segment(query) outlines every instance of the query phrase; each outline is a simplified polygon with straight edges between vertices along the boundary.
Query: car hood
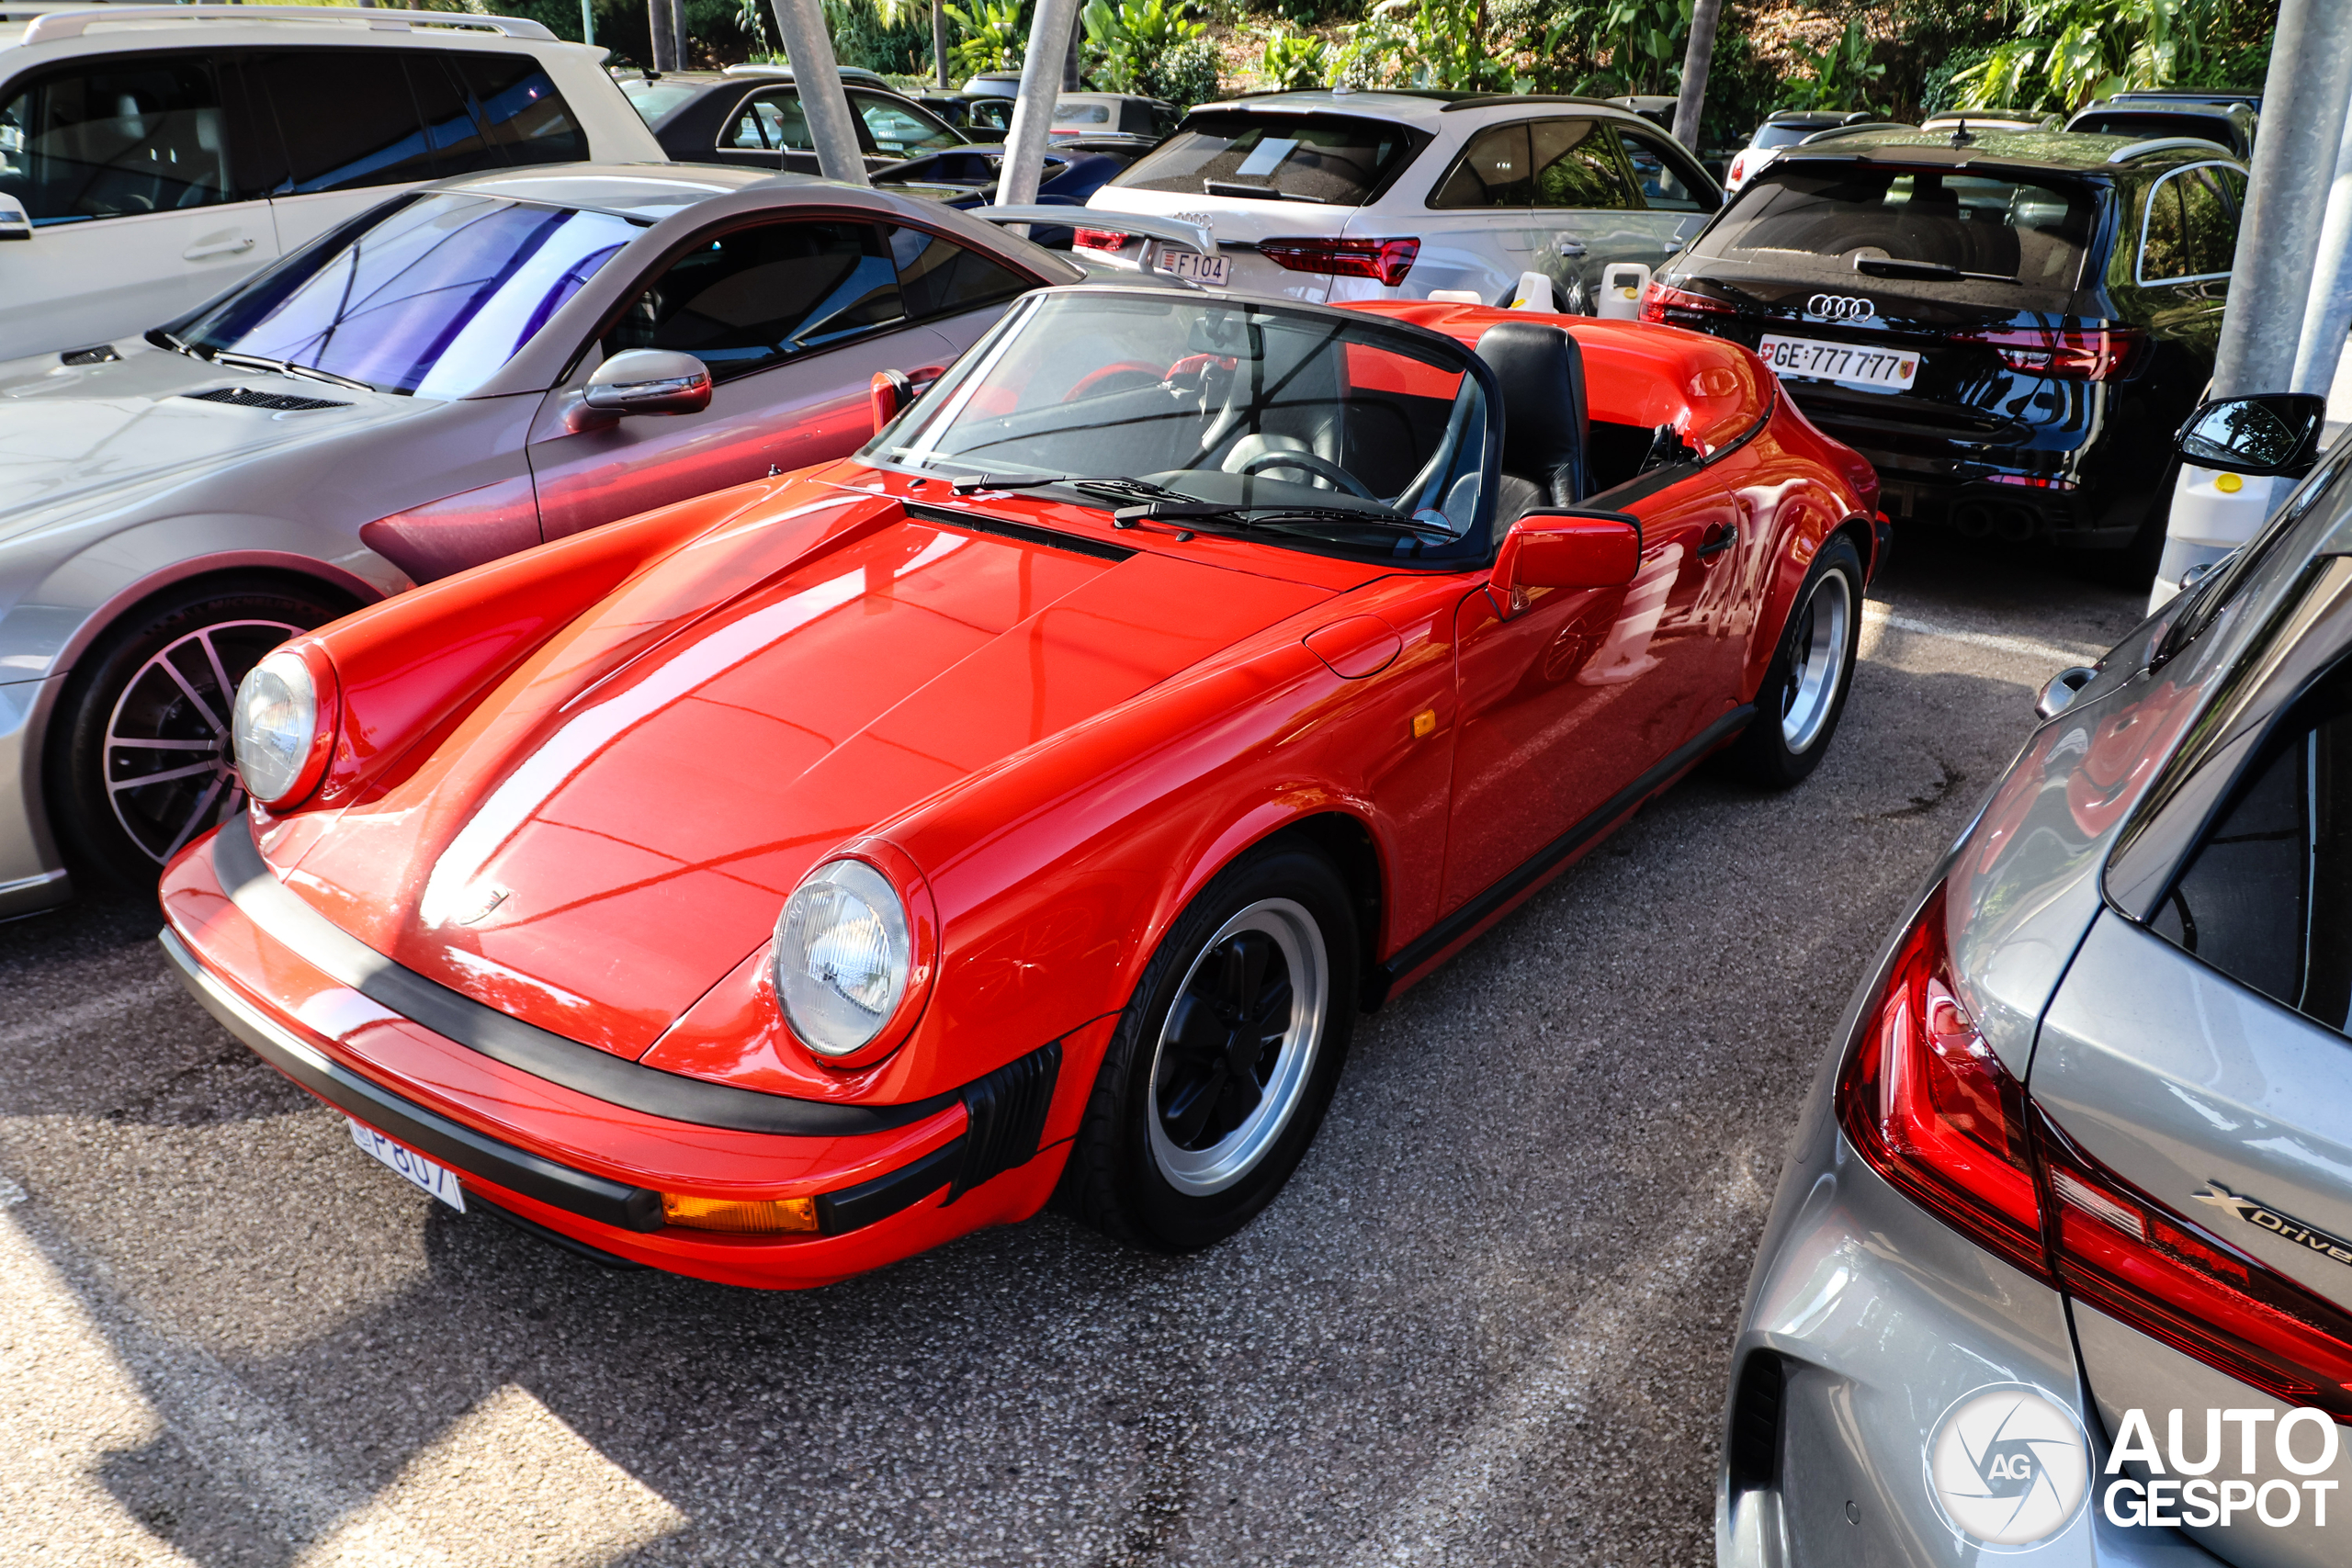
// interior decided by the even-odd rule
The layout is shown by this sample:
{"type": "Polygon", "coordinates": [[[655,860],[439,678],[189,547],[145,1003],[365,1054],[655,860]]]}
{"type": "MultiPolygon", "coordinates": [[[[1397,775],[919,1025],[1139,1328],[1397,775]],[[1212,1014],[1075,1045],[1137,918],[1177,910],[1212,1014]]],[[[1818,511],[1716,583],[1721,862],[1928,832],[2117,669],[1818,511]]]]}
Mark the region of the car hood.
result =
{"type": "Polygon", "coordinates": [[[266,450],[342,435],[438,404],[274,374],[233,370],[171,352],[140,348],[115,362],[85,367],[64,367],[0,378],[0,538],[52,516],[58,507],[102,494],[113,499],[153,483],[213,473],[266,450]],[[214,400],[191,394],[237,393],[245,402],[214,400]],[[293,407],[252,406],[254,398],[296,401],[293,407]]]}
{"type": "Polygon", "coordinates": [[[1331,595],[1333,590],[935,512],[860,495],[820,544],[773,518],[721,528],[649,568],[552,637],[460,719],[319,834],[287,875],[290,886],[379,952],[419,972],[560,1034],[632,1057],[766,939],[788,893],[817,862],[972,776],[1041,750],[1060,731],[1331,595]]]}

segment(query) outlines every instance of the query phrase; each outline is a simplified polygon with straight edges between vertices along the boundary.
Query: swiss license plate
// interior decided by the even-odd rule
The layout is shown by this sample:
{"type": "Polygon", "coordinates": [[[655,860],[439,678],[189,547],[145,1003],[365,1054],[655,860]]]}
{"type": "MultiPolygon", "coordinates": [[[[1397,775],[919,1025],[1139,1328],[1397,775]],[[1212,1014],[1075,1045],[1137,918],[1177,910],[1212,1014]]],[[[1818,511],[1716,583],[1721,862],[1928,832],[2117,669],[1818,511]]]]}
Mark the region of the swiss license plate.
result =
{"type": "Polygon", "coordinates": [[[1192,251],[1170,250],[1163,253],[1161,262],[1164,270],[1172,276],[1211,287],[1225,287],[1228,282],[1231,260],[1224,254],[1211,256],[1192,251]]]}
{"type": "Polygon", "coordinates": [[[353,1140],[359,1148],[413,1185],[458,1212],[466,1212],[461,1186],[456,1174],[355,1120],[346,1118],[353,1140]]]}
{"type": "Polygon", "coordinates": [[[1913,385],[1919,361],[1918,353],[1769,334],[1763,337],[1757,352],[1778,375],[1804,377],[1894,389],[1907,389],[1913,385]]]}

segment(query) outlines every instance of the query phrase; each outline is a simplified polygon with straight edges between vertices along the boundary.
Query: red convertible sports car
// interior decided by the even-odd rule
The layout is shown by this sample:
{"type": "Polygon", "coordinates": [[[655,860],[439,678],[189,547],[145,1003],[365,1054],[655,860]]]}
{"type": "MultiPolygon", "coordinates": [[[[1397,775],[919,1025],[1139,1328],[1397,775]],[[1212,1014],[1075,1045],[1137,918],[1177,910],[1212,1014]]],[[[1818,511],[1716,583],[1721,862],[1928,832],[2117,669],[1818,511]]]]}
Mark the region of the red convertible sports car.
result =
{"type": "Polygon", "coordinates": [[[1868,465],[1808,425],[1746,349],[1679,330],[1416,301],[1337,310],[1204,293],[1082,288],[1030,294],[911,406],[876,377],[877,436],[857,457],[666,508],[435,583],[287,643],[240,687],[233,727],[252,809],[177,857],[164,878],[164,944],[207,1007],[266,1060],[350,1117],[360,1145],[453,1205],[486,1207],[594,1254],[743,1285],[814,1286],[1060,1201],[1111,1235],[1164,1250],[1204,1247],[1241,1226],[1287,1179],[1332,1096],[1357,1012],[1416,982],[1712,751],[1768,786],[1803,779],[1828,745],[1849,684],[1864,582],[1886,544],[1868,465]]]}

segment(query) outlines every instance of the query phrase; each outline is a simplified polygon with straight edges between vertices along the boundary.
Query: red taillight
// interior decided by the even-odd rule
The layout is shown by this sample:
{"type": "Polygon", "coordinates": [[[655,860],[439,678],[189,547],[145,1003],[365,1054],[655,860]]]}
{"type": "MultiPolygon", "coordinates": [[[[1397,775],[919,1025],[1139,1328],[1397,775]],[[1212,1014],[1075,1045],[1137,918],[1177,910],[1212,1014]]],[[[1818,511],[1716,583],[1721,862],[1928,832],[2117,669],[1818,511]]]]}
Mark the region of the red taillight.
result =
{"type": "Polygon", "coordinates": [[[1727,185],[1737,186],[1744,177],[1747,161],[1747,153],[1744,151],[1736,156],[1729,167],[1727,174],[1727,185]]]}
{"type": "Polygon", "coordinates": [[[1957,334],[1957,341],[1990,345],[2011,370],[2052,378],[2100,381],[2128,377],[2145,340],[2142,331],[2127,328],[2000,330],[1957,334]]]}
{"type": "Polygon", "coordinates": [[[1983,1039],[1953,988],[1944,942],[1944,896],[1939,886],[1906,938],[1841,1081],[1838,1110],[1849,1141],[1880,1175],[1965,1233],[2037,1276],[2047,1277],[2022,1089],[1983,1039]]]}
{"type": "Polygon", "coordinates": [[[1654,280],[1645,294],[1641,309],[1641,318],[1648,322],[1665,323],[1711,315],[1734,314],[1734,308],[1724,302],[1654,280]]]}
{"type": "Polygon", "coordinates": [[[1905,939],[1838,1082],[1838,1116],[1850,1144],[1881,1177],[1970,1237],[2045,1282],[2288,1404],[2313,1405],[2352,1421],[2352,1316],[2134,1189],[2078,1149],[2030,1100],[1984,1041],[1954,990],[1944,939],[1944,889],[1938,887],[1905,939]]]}
{"type": "Polygon", "coordinates": [[[1079,248],[1115,253],[1125,248],[1128,237],[1125,233],[1114,231],[1081,227],[1074,230],[1074,245],[1079,248]]]}
{"type": "Polygon", "coordinates": [[[1261,242],[1258,252],[1286,270],[1337,276],[1376,278],[1383,286],[1395,287],[1403,281],[1417,258],[1420,242],[1416,238],[1365,240],[1289,238],[1261,242]]]}

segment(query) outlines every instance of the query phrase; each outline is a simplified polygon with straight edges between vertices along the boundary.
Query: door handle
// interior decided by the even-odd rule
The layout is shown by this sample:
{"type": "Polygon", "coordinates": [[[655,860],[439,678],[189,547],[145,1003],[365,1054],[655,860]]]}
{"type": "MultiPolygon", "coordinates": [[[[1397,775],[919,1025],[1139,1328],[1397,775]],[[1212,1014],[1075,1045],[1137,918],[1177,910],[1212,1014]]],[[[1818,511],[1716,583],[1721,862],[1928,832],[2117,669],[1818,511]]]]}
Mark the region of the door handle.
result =
{"type": "Polygon", "coordinates": [[[221,255],[241,254],[253,249],[256,243],[252,236],[191,246],[183,252],[183,259],[192,261],[201,260],[221,255]]]}
{"type": "Polygon", "coordinates": [[[1730,548],[1738,542],[1738,529],[1736,524],[1719,525],[1719,530],[1707,542],[1701,545],[1695,552],[1697,558],[1704,559],[1730,548]]]}
{"type": "Polygon", "coordinates": [[[1588,254],[1588,247],[1570,234],[1561,234],[1555,237],[1555,247],[1559,255],[1568,258],[1583,257],[1588,254]]]}

